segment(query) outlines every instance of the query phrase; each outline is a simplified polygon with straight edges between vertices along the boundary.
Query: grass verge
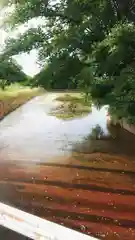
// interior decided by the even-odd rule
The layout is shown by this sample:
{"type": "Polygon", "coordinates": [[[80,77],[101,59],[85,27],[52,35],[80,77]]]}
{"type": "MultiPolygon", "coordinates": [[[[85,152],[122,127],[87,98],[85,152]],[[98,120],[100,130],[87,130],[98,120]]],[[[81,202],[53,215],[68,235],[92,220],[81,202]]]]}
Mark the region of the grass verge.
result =
{"type": "Polygon", "coordinates": [[[35,88],[31,89],[30,87],[26,87],[20,86],[15,84],[8,87],[3,91],[4,90],[0,89],[0,120],[2,119],[8,114],[13,111],[20,106],[26,102],[34,97],[39,95],[43,93],[43,90],[39,88],[35,88]]]}
{"type": "Polygon", "coordinates": [[[71,119],[78,117],[81,117],[87,115],[91,112],[91,102],[86,101],[85,97],[80,93],[70,93],[66,94],[60,94],[60,96],[55,99],[55,101],[59,101],[60,103],[56,109],[54,109],[51,113],[51,115],[53,115],[57,117],[58,118],[66,120],[71,119]]]}

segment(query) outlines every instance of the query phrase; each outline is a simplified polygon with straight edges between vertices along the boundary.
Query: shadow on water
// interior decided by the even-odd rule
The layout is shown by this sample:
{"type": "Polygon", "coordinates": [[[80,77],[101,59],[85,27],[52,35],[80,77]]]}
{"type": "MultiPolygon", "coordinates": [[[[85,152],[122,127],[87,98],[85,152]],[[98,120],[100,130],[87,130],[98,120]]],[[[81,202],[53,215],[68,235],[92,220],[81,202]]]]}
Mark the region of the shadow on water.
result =
{"type": "Polygon", "coordinates": [[[84,137],[83,142],[79,144],[78,143],[73,147],[73,151],[77,152],[88,153],[97,153],[95,152],[114,154],[120,154],[130,156],[135,156],[135,136],[122,128],[118,125],[115,126],[111,125],[106,125],[106,131],[98,124],[94,127],[93,127],[91,131],[88,135],[89,136],[84,137]]]}

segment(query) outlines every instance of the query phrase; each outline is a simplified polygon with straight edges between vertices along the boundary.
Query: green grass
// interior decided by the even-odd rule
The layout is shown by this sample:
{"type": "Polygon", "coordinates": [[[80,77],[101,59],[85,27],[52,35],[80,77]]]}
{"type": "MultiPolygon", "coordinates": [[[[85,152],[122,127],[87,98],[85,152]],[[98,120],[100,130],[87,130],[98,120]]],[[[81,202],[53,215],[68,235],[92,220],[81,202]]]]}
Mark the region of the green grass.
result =
{"type": "Polygon", "coordinates": [[[76,103],[80,104],[79,103],[85,106],[90,106],[91,102],[90,104],[90,101],[86,101],[86,100],[84,96],[84,94],[80,93],[69,93],[65,94],[61,94],[61,96],[60,96],[55,99],[56,101],[65,102],[75,103],[78,104],[76,103]]]}
{"type": "Polygon", "coordinates": [[[58,118],[66,120],[72,119],[77,117],[81,117],[87,115],[91,112],[91,102],[86,101],[84,97],[85,96],[80,93],[70,93],[66,94],[60,94],[60,96],[55,99],[55,101],[59,101],[60,103],[58,107],[53,111],[52,111],[51,115],[53,115],[57,117],[58,118]]]}
{"type": "Polygon", "coordinates": [[[80,112],[76,113],[78,112],[74,113],[70,112],[65,113],[67,112],[63,113],[55,113],[51,115],[53,115],[60,119],[67,120],[74,119],[72,118],[82,117],[86,115],[89,115],[87,114],[91,111],[86,111],[88,112],[83,113],[85,112],[80,112]]]}
{"type": "Polygon", "coordinates": [[[1,119],[9,113],[16,109],[16,108],[20,106],[26,102],[34,97],[43,93],[43,90],[39,88],[33,88],[33,89],[29,87],[25,87],[17,84],[12,84],[11,86],[5,87],[7,88],[3,91],[4,90],[0,89],[0,118],[1,119]]]}
{"type": "Polygon", "coordinates": [[[77,96],[75,96],[71,94],[65,94],[65,95],[57,97],[55,100],[57,101],[66,102],[76,102],[80,101],[81,98],[77,96]]]}

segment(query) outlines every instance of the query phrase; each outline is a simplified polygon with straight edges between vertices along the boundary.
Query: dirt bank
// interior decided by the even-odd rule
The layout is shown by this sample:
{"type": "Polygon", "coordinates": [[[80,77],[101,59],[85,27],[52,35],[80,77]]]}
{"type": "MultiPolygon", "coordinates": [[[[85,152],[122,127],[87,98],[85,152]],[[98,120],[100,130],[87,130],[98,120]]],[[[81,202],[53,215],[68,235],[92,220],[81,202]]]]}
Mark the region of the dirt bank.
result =
{"type": "Polygon", "coordinates": [[[43,93],[43,90],[35,88],[33,89],[28,88],[30,87],[23,87],[21,88],[6,88],[8,89],[4,91],[0,90],[0,120],[2,119],[8,114],[13,111],[20,106],[26,102],[34,97],[39,95],[43,93]]]}
{"type": "Polygon", "coordinates": [[[108,126],[109,124],[116,125],[118,124],[119,125],[126,130],[131,133],[135,135],[135,125],[131,124],[128,124],[125,120],[113,121],[109,116],[107,120],[108,126]]]}

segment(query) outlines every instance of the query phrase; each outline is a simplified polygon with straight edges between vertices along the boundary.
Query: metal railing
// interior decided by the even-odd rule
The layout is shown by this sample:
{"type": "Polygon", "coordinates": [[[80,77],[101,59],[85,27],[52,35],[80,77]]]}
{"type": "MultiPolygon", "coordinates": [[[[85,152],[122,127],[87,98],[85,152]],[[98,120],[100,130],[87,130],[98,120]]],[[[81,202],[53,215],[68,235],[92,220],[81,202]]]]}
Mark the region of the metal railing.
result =
{"type": "Polygon", "coordinates": [[[75,231],[62,226],[35,216],[31,214],[25,212],[9,206],[2,203],[0,203],[0,225],[4,227],[14,231],[25,236],[34,240],[94,240],[95,238],[89,236],[75,231]]]}

